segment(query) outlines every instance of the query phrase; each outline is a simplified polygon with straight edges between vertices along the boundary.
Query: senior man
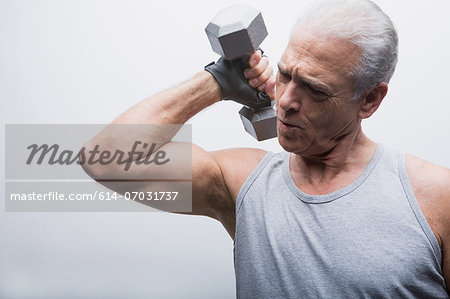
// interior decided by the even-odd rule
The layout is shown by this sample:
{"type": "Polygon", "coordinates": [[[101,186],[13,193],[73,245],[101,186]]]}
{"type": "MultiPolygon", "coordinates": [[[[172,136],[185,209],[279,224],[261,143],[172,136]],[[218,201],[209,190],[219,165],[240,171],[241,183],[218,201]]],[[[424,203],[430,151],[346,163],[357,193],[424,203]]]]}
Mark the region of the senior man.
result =
{"type": "MultiPolygon", "coordinates": [[[[257,149],[230,149],[209,153],[196,146],[192,146],[192,181],[193,205],[191,214],[209,216],[221,222],[235,242],[234,247],[237,296],[243,298],[351,298],[360,297],[387,298],[398,297],[431,298],[448,298],[447,288],[450,278],[450,171],[412,156],[396,152],[372,141],[362,132],[361,121],[369,117],[377,110],[388,91],[388,84],[397,63],[397,35],[391,20],[371,0],[326,1],[303,14],[278,65],[276,80],[271,79],[272,69],[259,50],[249,58],[250,69],[243,70],[248,82],[240,82],[267,92],[276,102],[278,140],[285,151],[276,154],[257,149]]],[[[221,60],[182,84],[148,99],[132,108],[112,123],[116,124],[137,123],[182,124],[201,110],[219,101],[227,84],[220,86],[218,82],[235,79],[224,70],[230,69],[228,63],[221,60]]],[[[97,178],[114,171],[117,177],[126,178],[128,174],[117,168],[85,165],[86,170],[97,178]]],[[[86,147],[98,144],[113,146],[120,141],[105,132],[87,143],[86,147]]],[[[142,165],[140,172],[158,171],[156,167],[142,165]]],[[[165,148],[177,146],[168,139],[165,148]]]]}

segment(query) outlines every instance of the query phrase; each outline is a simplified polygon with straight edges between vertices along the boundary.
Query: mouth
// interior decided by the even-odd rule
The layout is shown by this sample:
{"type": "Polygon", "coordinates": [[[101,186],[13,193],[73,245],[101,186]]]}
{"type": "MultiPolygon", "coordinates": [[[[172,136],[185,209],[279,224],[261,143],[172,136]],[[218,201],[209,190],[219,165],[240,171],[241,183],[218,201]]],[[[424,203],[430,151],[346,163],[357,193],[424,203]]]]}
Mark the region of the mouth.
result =
{"type": "Polygon", "coordinates": [[[304,130],[299,126],[295,125],[281,120],[282,119],[278,119],[279,124],[281,129],[287,130],[295,128],[298,128],[304,130]]]}

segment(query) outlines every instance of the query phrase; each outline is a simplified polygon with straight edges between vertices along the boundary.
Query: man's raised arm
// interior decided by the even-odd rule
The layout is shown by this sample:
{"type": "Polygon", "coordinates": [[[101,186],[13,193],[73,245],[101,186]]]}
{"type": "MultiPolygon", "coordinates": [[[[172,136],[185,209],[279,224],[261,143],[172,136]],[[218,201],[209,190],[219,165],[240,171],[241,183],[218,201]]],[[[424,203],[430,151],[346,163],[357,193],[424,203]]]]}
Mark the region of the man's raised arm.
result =
{"type": "MultiPolygon", "coordinates": [[[[136,191],[154,190],[158,180],[144,180],[148,178],[158,178],[165,177],[175,172],[180,172],[180,176],[192,174],[192,211],[185,214],[204,215],[212,217],[222,222],[229,233],[233,235],[234,224],[232,220],[234,211],[234,201],[224,178],[220,163],[228,163],[221,158],[218,164],[217,154],[207,152],[197,146],[183,142],[173,142],[172,139],[184,123],[197,113],[220,100],[222,92],[216,78],[207,71],[201,71],[192,78],[178,86],[162,92],[141,102],[124,113],[93,138],[84,145],[85,152],[91,151],[98,147],[104,151],[114,152],[119,151],[126,153],[130,151],[130,141],[137,141],[151,143],[156,140],[156,147],[152,149],[152,154],[162,150],[174,162],[170,168],[165,165],[135,163],[127,171],[124,167],[120,167],[115,163],[83,163],[83,168],[89,175],[102,184],[115,191],[123,194],[132,188],[136,191]],[[131,184],[117,184],[118,181],[128,181],[135,179],[140,180],[138,190],[131,184]],[[186,157],[180,154],[188,150],[192,155],[192,161],[184,161],[186,157]],[[130,124],[141,125],[153,124],[140,130],[138,126],[125,127],[130,124]],[[190,166],[187,170],[183,163],[190,166]]],[[[273,98],[273,81],[271,77],[272,70],[266,57],[262,57],[260,51],[256,51],[249,59],[251,67],[244,72],[247,82],[257,79],[249,83],[260,90],[264,89],[273,98]]],[[[127,159],[142,159],[142,156],[134,155],[127,159]]],[[[151,205],[151,201],[145,203],[151,205]]]]}

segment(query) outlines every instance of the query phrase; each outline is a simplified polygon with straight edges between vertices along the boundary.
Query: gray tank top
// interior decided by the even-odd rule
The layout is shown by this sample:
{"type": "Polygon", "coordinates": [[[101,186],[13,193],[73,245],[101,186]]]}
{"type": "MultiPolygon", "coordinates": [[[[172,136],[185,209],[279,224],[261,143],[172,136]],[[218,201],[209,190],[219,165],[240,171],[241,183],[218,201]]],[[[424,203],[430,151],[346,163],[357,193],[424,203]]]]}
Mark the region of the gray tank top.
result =
{"type": "Polygon", "coordinates": [[[308,195],[297,188],[289,172],[289,153],[267,154],[244,183],[237,197],[236,210],[236,231],[234,247],[234,256],[237,294],[237,298],[449,298],[446,288],[441,266],[442,258],[438,242],[420,209],[409,182],[406,171],[406,155],[385,149],[379,144],[366,170],[352,184],[342,189],[326,195],[308,195]]]}

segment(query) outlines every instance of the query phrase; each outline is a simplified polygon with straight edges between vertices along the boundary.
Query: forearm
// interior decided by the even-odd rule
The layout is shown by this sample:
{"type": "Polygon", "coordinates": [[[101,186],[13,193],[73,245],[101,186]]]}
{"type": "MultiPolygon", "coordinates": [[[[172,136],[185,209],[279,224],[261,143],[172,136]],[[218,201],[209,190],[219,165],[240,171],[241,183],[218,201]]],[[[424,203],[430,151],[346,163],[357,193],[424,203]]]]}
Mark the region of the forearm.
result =
{"type": "Polygon", "coordinates": [[[210,73],[205,71],[201,71],[192,78],[176,87],[169,89],[147,99],[133,107],[129,110],[113,121],[113,124],[183,124],[200,111],[220,100],[220,87],[210,73]]]}
{"type": "MultiPolygon", "coordinates": [[[[209,72],[202,71],[189,80],[175,87],[153,96],[134,106],[115,120],[84,145],[84,152],[90,152],[98,147],[99,151],[107,151],[113,153],[119,151],[127,153],[131,150],[133,145],[138,141],[140,150],[145,142],[149,147],[154,143],[153,153],[172,140],[184,123],[203,109],[220,100],[220,87],[209,72]]],[[[89,163],[84,163],[83,167],[91,176],[98,178],[114,176],[115,177],[130,175],[130,171],[122,173],[114,163],[89,165],[89,163]]],[[[179,154],[175,148],[185,148],[181,146],[171,148],[174,155],[179,154]]],[[[138,159],[137,155],[126,158],[133,160],[138,159]]],[[[146,166],[146,171],[151,170],[146,166]]]]}
{"type": "Polygon", "coordinates": [[[120,116],[85,145],[86,148],[92,148],[98,145],[104,149],[115,150],[129,150],[130,145],[130,141],[158,140],[158,147],[162,146],[164,143],[169,142],[183,124],[193,116],[205,108],[220,100],[220,87],[217,83],[212,75],[205,71],[201,71],[189,80],[173,88],[169,89],[147,99],[131,108],[120,116]],[[134,123],[136,126],[131,129],[120,125],[129,125],[134,123]],[[136,125],[159,125],[161,126],[139,126],[136,125]]]}

